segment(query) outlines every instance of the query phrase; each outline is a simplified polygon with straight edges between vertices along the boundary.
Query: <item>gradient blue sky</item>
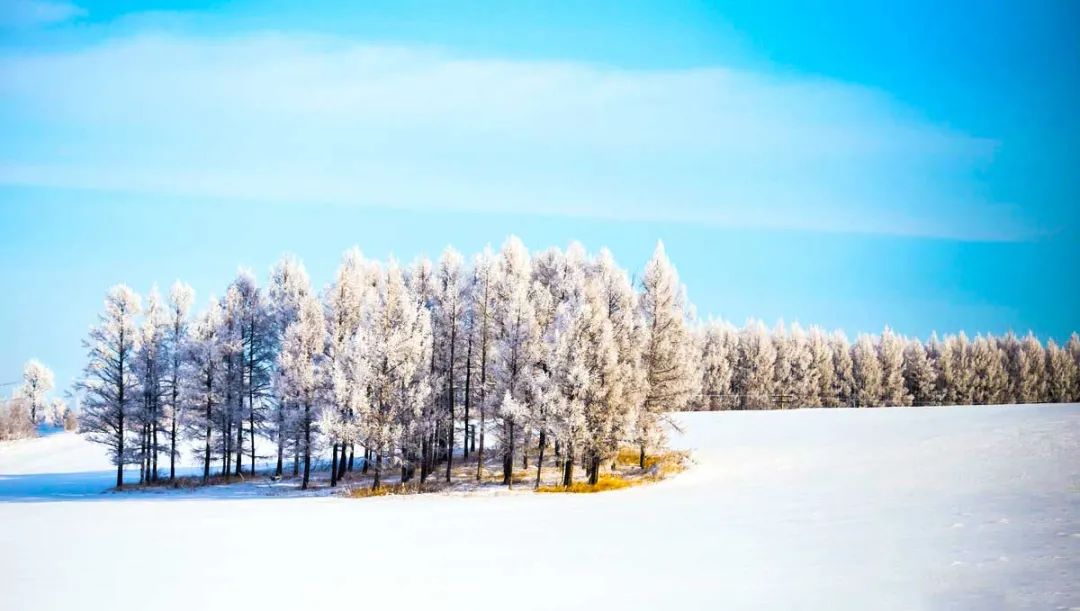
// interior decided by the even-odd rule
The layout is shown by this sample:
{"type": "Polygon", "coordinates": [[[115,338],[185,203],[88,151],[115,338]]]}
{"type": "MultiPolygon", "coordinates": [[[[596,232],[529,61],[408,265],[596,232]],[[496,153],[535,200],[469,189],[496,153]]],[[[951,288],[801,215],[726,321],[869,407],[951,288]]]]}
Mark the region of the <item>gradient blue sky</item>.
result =
{"type": "Polygon", "coordinates": [[[80,343],[109,285],[123,281],[141,291],[182,278],[196,286],[200,302],[223,289],[240,264],[264,273],[284,250],[299,254],[320,286],[328,281],[341,251],[355,244],[372,257],[437,255],[448,242],[468,253],[516,232],[534,249],[579,240],[592,250],[607,245],[629,269],[640,270],[657,239],[664,239],[702,317],[784,319],[860,333],[890,325],[903,333],[1033,331],[1061,339],[1080,326],[1080,214],[1076,146],[1080,141],[1080,5],[1074,2],[729,2],[83,2],[0,0],[0,258],[7,295],[0,302],[0,382],[16,379],[23,361],[35,356],[56,369],[60,385],[69,385],[82,361],[80,343]]]}

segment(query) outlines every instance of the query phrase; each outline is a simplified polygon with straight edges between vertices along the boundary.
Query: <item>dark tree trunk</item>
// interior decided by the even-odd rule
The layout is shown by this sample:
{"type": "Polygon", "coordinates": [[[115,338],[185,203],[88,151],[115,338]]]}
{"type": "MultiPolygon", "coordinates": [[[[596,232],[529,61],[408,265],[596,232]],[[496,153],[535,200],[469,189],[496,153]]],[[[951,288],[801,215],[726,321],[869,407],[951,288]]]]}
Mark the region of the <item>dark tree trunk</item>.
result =
{"type": "MultiPolygon", "coordinates": [[[[208,399],[206,407],[206,422],[205,437],[204,464],[203,483],[208,482],[210,474],[211,452],[212,415],[212,400],[208,399]]],[[[207,388],[211,389],[211,384],[208,380],[207,388]]]]}
{"type": "Polygon", "coordinates": [[[640,469],[645,469],[646,451],[645,445],[643,442],[640,446],[639,465],[640,469]]]}
{"type": "Polygon", "coordinates": [[[563,465],[563,486],[568,487],[573,483],[573,467],[574,463],[572,447],[568,446],[566,449],[566,454],[563,465]]]}
{"type": "Polygon", "coordinates": [[[513,447],[514,449],[514,424],[512,419],[508,419],[507,423],[508,433],[507,437],[509,441],[507,447],[503,448],[503,471],[504,479],[503,484],[512,489],[513,447]]]}
{"type": "Polygon", "coordinates": [[[362,474],[366,475],[369,470],[369,464],[371,461],[371,450],[365,446],[363,461],[362,470],[362,474]]]}
{"type": "MultiPolygon", "coordinates": [[[[346,448],[344,443],[341,444],[339,462],[337,466],[336,465],[338,471],[337,478],[338,480],[342,480],[346,472],[347,463],[346,462],[346,448]]],[[[333,463],[330,467],[334,468],[333,463]]]]}
{"type": "Polygon", "coordinates": [[[467,459],[469,454],[469,434],[470,428],[469,423],[471,396],[472,340],[472,334],[470,331],[467,343],[466,371],[464,395],[464,416],[463,420],[464,424],[463,435],[463,459],[467,459]]]}
{"type": "Polygon", "coordinates": [[[310,403],[306,403],[304,407],[305,410],[304,415],[304,471],[303,476],[302,489],[307,489],[310,476],[311,452],[311,420],[310,403]]]}
{"type": "Polygon", "coordinates": [[[599,455],[594,452],[591,454],[589,483],[594,486],[598,483],[600,460],[599,455]]]}
{"type": "Polygon", "coordinates": [[[338,450],[338,444],[334,443],[332,447],[331,475],[330,486],[335,487],[337,483],[337,472],[338,450]]]}
{"type": "Polygon", "coordinates": [[[155,408],[155,420],[152,426],[152,468],[151,472],[152,476],[152,481],[158,481],[158,426],[156,416],[157,411],[155,408]]]}
{"type": "Polygon", "coordinates": [[[349,455],[347,469],[348,472],[352,472],[354,467],[354,452],[355,448],[353,443],[349,443],[349,455]]]}
{"type": "Polygon", "coordinates": [[[176,408],[174,407],[174,413],[170,425],[170,474],[169,478],[170,482],[175,481],[175,462],[176,452],[177,426],[177,415],[175,412],[176,408]]]}
{"type": "Polygon", "coordinates": [[[546,442],[545,433],[542,429],[540,433],[539,450],[537,464],[537,471],[535,488],[539,488],[541,482],[542,468],[546,442]]]}

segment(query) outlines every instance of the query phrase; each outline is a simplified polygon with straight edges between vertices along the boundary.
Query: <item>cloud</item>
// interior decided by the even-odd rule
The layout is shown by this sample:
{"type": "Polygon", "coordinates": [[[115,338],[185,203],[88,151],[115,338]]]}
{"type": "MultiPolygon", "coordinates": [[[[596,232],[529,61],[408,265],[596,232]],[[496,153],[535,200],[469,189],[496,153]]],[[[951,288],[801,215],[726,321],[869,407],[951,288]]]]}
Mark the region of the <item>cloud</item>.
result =
{"type": "Polygon", "coordinates": [[[528,210],[561,215],[960,237],[1009,237],[1023,231],[1013,207],[984,201],[971,178],[993,156],[994,144],[922,121],[875,91],[822,79],[772,75],[719,67],[678,70],[627,70],[592,64],[464,58],[437,49],[365,45],[342,39],[273,33],[218,39],[168,35],[138,35],[65,52],[0,55],[0,124],[15,135],[0,146],[0,183],[238,199],[488,211],[528,210]]]}
{"type": "Polygon", "coordinates": [[[47,0],[5,0],[0,7],[0,28],[24,28],[48,25],[65,22],[85,15],[86,11],[74,4],[68,2],[47,0]]]}

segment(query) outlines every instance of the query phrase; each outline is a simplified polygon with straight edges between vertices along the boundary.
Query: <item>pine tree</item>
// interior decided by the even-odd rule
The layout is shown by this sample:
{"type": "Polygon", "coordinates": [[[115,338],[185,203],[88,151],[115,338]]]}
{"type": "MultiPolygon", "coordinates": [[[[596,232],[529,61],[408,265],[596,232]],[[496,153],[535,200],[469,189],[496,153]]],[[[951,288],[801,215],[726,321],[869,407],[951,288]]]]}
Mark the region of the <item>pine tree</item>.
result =
{"type": "MultiPolygon", "coordinates": [[[[287,327],[297,319],[301,304],[311,293],[310,281],[306,269],[294,256],[286,255],[272,268],[267,297],[267,313],[269,320],[268,340],[271,354],[279,354],[287,327]]],[[[272,407],[273,413],[268,431],[276,443],[277,449],[276,476],[280,477],[283,472],[284,449],[288,441],[297,437],[290,418],[295,406],[290,406],[284,398],[285,394],[284,390],[275,384],[272,389],[274,400],[272,407]]],[[[294,476],[298,474],[298,461],[294,459],[294,476]]],[[[276,374],[276,364],[271,380],[281,380],[276,374]]]]}
{"type": "Polygon", "coordinates": [[[178,281],[170,289],[169,309],[167,322],[168,330],[165,346],[165,357],[167,361],[167,370],[163,379],[164,413],[167,423],[166,429],[169,440],[170,471],[169,480],[174,482],[176,473],[175,465],[178,454],[177,449],[186,396],[184,391],[186,371],[186,354],[188,337],[189,311],[194,299],[194,292],[190,286],[178,281]]]}
{"type": "Polygon", "coordinates": [[[125,434],[129,424],[128,420],[138,400],[138,382],[134,369],[139,338],[135,319],[141,310],[140,298],[128,286],[118,285],[109,290],[105,302],[105,311],[99,317],[99,323],[92,327],[83,345],[88,350],[88,363],[76,387],[84,395],[80,426],[91,441],[105,445],[109,451],[110,459],[117,468],[116,485],[118,489],[123,487],[123,467],[132,457],[131,447],[125,445],[125,434]]]}
{"type": "Polygon", "coordinates": [[[520,426],[529,409],[528,396],[536,394],[534,368],[538,361],[540,332],[533,303],[530,256],[519,238],[512,236],[503,245],[496,263],[495,292],[492,345],[492,370],[494,381],[491,408],[498,426],[503,463],[503,485],[512,486],[512,473],[514,454],[521,441],[520,426]]]}
{"type": "Polygon", "coordinates": [[[132,424],[139,437],[140,481],[157,481],[158,469],[157,460],[160,447],[159,433],[163,426],[164,411],[163,407],[165,388],[163,381],[166,374],[167,361],[166,348],[167,322],[165,309],[155,286],[147,297],[142,326],[139,330],[139,344],[134,365],[141,392],[141,400],[133,414],[132,424]]]}
{"type": "Polygon", "coordinates": [[[904,384],[903,369],[904,340],[886,326],[879,339],[879,352],[882,368],[882,403],[887,406],[902,406],[911,404],[912,398],[906,391],[904,384]]]}
{"type": "Polygon", "coordinates": [[[991,338],[979,334],[971,345],[971,352],[970,365],[972,372],[970,377],[972,390],[970,395],[971,403],[978,405],[986,405],[999,404],[1003,402],[1007,393],[1008,379],[1004,358],[996,342],[991,338]]]}
{"type": "Polygon", "coordinates": [[[668,259],[662,242],[658,242],[652,258],[646,266],[642,280],[642,292],[639,306],[645,322],[646,340],[643,356],[646,374],[647,388],[644,404],[638,412],[636,440],[640,450],[640,466],[644,468],[646,451],[649,446],[662,444],[664,431],[660,426],[661,414],[666,411],[679,411],[684,409],[691,398],[700,393],[700,377],[694,376],[692,346],[687,320],[688,311],[685,290],[674,267],[668,259]]]}
{"type": "Polygon", "coordinates": [[[196,443],[195,452],[201,451],[203,462],[203,483],[209,480],[211,462],[214,456],[214,431],[218,413],[223,402],[225,379],[223,362],[224,352],[220,336],[222,311],[218,300],[211,297],[207,308],[197,319],[191,329],[185,352],[187,364],[190,368],[190,374],[186,381],[188,385],[185,395],[190,401],[186,426],[189,439],[196,443]]]}
{"type": "Polygon", "coordinates": [[[325,388],[322,365],[326,328],[322,306],[314,296],[309,295],[301,301],[297,318],[287,327],[278,360],[278,369],[281,385],[289,404],[296,406],[300,446],[303,463],[302,489],[307,489],[310,480],[311,462],[325,388]]]}
{"type": "Polygon", "coordinates": [[[727,321],[711,320],[703,326],[699,328],[703,376],[702,383],[703,408],[711,411],[727,409],[731,402],[732,387],[737,355],[737,332],[727,321]]]}
{"type": "Polygon", "coordinates": [[[835,407],[839,405],[835,392],[836,377],[831,346],[828,338],[821,328],[814,326],[809,329],[808,342],[812,368],[814,369],[817,386],[813,394],[808,398],[807,405],[811,407],[823,406],[830,407],[835,407]]]}
{"type": "Polygon", "coordinates": [[[838,406],[855,406],[857,399],[855,381],[854,366],[849,341],[842,331],[835,331],[830,337],[830,345],[832,352],[834,375],[834,383],[832,394],[838,406]]]}
{"type": "Polygon", "coordinates": [[[733,378],[733,388],[739,396],[740,409],[757,409],[769,407],[772,403],[771,397],[773,390],[774,367],[776,356],[775,346],[768,334],[766,327],[761,321],[750,319],[739,333],[737,366],[733,378]]]}
{"type": "Polygon", "coordinates": [[[464,328],[467,291],[466,277],[463,270],[463,257],[455,250],[449,246],[441,255],[435,279],[434,314],[432,322],[435,359],[440,372],[440,379],[444,386],[443,393],[446,415],[443,427],[446,431],[445,442],[447,446],[445,480],[450,483],[452,461],[455,443],[456,410],[458,394],[461,390],[464,365],[466,332],[464,328]]]}
{"type": "Polygon", "coordinates": [[[1048,402],[1064,403],[1070,401],[1075,387],[1077,375],[1077,367],[1073,358],[1066,349],[1059,346],[1051,338],[1046,345],[1046,375],[1047,385],[1046,398],[1048,402]]]}
{"type": "Polygon", "coordinates": [[[859,407],[873,407],[881,405],[883,392],[882,382],[883,374],[881,362],[873,338],[865,334],[860,334],[852,350],[853,373],[856,391],[856,402],[859,407]]]}
{"type": "Polygon", "coordinates": [[[1016,400],[1021,403],[1037,403],[1043,401],[1046,394],[1045,354],[1042,346],[1039,341],[1031,332],[1022,340],[1016,366],[1018,381],[1017,396],[1016,400]]]}
{"type": "Polygon", "coordinates": [[[798,323],[792,323],[788,339],[790,374],[789,389],[793,396],[792,406],[798,407],[819,405],[818,392],[818,371],[814,364],[814,359],[807,334],[798,323]]]}
{"type": "Polygon", "coordinates": [[[934,405],[936,401],[936,375],[931,361],[923,344],[916,339],[908,339],[904,351],[903,375],[906,392],[911,397],[913,405],[919,406],[934,405]]]}

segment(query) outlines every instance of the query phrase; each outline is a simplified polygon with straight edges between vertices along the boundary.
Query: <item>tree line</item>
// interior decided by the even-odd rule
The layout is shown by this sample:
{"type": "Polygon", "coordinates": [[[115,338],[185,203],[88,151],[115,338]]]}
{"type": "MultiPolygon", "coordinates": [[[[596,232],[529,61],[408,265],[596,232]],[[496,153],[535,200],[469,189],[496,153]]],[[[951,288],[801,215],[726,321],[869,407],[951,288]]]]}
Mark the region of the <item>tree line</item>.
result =
{"type": "Polygon", "coordinates": [[[700,358],[703,390],[692,403],[693,410],[760,409],[792,407],[976,405],[1080,401],[1080,337],[1075,332],[1064,347],[1049,339],[1044,346],[1031,332],[1022,338],[1011,332],[1002,336],[978,335],[972,341],[963,332],[939,338],[935,333],[926,341],[900,336],[887,327],[878,335],[860,334],[852,345],[842,331],[827,333],[815,326],[805,330],[796,323],[787,328],[782,322],[770,331],[761,321],[749,320],[741,330],[724,321],[711,321],[694,329],[700,358]]]}
{"type": "Polygon", "coordinates": [[[314,464],[328,458],[331,487],[355,467],[372,474],[372,487],[382,486],[385,469],[397,469],[402,482],[440,477],[450,482],[453,463],[476,465],[475,478],[480,481],[488,459],[500,465],[505,486],[535,457],[536,485],[545,467],[554,468],[564,486],[572,483],[576,464],[594,484],[604,463],[626,446],[635,447],[643,469],[647,453],[664,446],[664,413],[686,409],[752,409],[795,406],[852,406],[1076,400],[1080,340],[1074,335],[1066,349],[1034,339],[951,336],[923,344],[886,330],[879,336],[860,335],[853,346],[841,334],[779,326],[770,333],[760,321],[750,321],[740,330],[723,321],[697,322],[676,271],[660,243],[636,285],[606,249],[591,255],[578,244],[531,253],[513,236],[497,252],[487,247],[469,262],[451,247],[434,263],[423,257],[406,266],[366,259],[356,247],[345,253],[330,285],[316,293],[301,262],[287,255],[274,265],[264,288],[249,271],[241,270],[220,299],[212,297],[196,315],[192,288],[178,281],[165,299],[154,289],[144,299],[123,284],[108,290],[104,310],[84,342],[88,361],[77,385],[81,429],[109,449],[121,488],[124,464],[140,464],[140,481],[175,480],[177,458],[184,449],[199,460],[203,481],[255,473],[258,462],[269,459],[276,477],[290,473],[308,488],[314,464]]]}

